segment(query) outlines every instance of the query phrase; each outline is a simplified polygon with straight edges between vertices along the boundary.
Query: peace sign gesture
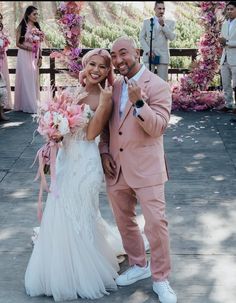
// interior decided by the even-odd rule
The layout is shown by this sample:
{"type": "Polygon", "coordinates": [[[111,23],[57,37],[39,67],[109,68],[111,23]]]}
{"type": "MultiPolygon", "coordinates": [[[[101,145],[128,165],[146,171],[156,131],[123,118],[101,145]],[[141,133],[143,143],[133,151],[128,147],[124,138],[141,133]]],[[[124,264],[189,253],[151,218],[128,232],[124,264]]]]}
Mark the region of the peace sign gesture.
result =
{"type": "Polygon", "coordinates": [[[105,82],[105,87],[103,88],[100,84],[100,82],[98,85],[100,89],[100,92],[99,105],[104,105],[112,100],[112,92],[113,90],[112,86],[109,86],[107,78],[105,82]]]}

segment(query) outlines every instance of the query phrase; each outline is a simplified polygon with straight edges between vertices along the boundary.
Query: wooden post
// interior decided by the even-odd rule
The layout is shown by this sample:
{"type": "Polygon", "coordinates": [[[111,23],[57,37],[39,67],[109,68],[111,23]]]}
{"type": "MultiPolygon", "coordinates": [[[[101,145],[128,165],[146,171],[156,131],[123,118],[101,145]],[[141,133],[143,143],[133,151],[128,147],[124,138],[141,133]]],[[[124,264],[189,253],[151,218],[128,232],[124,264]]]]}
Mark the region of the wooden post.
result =
{"type": "Polygon", "coordinates": [[[53,98],[55,95],[55,88],[56,90],[55,85],[55,58],[51,58],[50,56],[50,84],[53,94],[53,98]]]}

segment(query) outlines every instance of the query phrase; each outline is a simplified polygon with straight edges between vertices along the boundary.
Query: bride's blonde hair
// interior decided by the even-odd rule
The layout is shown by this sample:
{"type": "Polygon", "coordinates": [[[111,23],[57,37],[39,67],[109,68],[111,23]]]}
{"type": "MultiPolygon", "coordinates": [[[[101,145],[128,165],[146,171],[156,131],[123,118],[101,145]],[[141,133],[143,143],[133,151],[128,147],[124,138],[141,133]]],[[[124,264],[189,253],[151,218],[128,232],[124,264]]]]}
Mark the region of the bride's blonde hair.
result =
{"type": "MultiPolygon", "coordinates": [[[[114,81],[114,75],[113,68],[112,64],[111,57],[108,51],[104,49],[97,48],[87,52],[83,57],[82,59],[82,63],[83,69],[85,68],[92,56],[97,55],[101,56],[104,59],[106,67],[109,68],[108,76],[107,77],[108,83],[109,85],[113,85],[114,81]]],[[[83,85],[85,85],[84,78],[85,78],[84,75],[83,70],[82,70],[79,75],[79,82],[83,85]]]]}

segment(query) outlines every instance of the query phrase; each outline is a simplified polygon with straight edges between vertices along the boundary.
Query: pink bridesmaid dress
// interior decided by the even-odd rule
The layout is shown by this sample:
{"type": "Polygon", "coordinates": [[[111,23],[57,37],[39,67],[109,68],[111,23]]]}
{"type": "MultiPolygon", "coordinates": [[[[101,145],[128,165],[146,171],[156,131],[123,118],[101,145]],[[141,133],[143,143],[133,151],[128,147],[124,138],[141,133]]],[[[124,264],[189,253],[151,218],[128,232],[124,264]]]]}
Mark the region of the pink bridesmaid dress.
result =
{"type": "MultiPolygon", "coordinates": [[[[17,111],[22,111],[28,113],[37,113],[39,102],[40,93],[39,80],[39,69],[37,65],[38,57],[38,53],[35,57],[35,53],[27,50],[19,49],[18,50],[16,69],[15,94],[14,109],[17,111]]],[[[25,40],[23,44],[26,46],[31,46],[33,44],[27,41],[27,37],[29,34],[32,28],[29,24],[25,36],[25,40]]]]}
{"type": "MultiPolygon", "coordinates": [[[[4,52],[4,53],[0,55],[0,71],[2,74],[3,79],[4,77],[4,83],[6,84],[7,92],[4,99],[4,108],[8,109],[12,109],[13,107],[12,101],[11,92],[10,82],[8,64],[7,59],[6,48],[4,52]]],[[[2,40],[2,36],[8,36],[2,29],[0,32],[0,37],[2,40]]]]}
{"type": "Polygon", "coordinates": [[[5,103],[4,106],[5,109],[13,109],[12,99],[11,92],[10,82],[9,73],[7,58],[7,54],[5,52],[5,55],[3,59],[2,65],[2,69],[1,71],[3,75],[6,84],[7,92],[7,97],[4,103],[5,103]]]}

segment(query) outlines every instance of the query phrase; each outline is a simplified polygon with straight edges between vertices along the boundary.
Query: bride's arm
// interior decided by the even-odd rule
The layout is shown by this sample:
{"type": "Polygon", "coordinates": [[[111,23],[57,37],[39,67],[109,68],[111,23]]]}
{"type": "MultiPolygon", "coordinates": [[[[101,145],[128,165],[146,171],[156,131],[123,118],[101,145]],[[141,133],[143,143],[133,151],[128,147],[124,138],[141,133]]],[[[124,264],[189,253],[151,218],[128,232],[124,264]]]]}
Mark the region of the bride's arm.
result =
{"type": "Polygon", "coordinates": [[[112,87],[107,87],[107,86],[103,89],[99,84],[101,92],[100,94],[99,103],[94,115],[91,119],[88,125],[86,134],[87,140],[93,140],[100,134],[110,117],[112,109],[112,87]]]}

